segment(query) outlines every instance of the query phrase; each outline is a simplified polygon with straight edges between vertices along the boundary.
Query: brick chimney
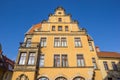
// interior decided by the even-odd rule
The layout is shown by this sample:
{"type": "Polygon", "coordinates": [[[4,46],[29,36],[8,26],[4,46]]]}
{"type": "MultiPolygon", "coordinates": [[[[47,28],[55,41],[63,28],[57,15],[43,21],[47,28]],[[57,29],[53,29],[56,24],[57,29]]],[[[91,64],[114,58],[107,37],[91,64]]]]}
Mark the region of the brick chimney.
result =
{"type": "Polygon", "coordinates": [[[98,46],[94,47],[96,48],[96,52],[100,52],[100,50],[98,46]]]}

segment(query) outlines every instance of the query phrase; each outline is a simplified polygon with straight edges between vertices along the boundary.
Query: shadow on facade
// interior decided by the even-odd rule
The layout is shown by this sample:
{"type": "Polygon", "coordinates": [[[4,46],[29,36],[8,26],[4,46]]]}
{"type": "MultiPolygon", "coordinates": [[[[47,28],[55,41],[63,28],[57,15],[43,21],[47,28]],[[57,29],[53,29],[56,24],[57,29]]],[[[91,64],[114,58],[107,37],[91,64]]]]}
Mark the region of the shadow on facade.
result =
{"type": "Polygon", "coordinates": [[[107,76],[103,79],[106,80],[120,80],[120,61],[117,65],[116,63],[116,67],[115,65],[112,70],[106,70],[107,76]]]}

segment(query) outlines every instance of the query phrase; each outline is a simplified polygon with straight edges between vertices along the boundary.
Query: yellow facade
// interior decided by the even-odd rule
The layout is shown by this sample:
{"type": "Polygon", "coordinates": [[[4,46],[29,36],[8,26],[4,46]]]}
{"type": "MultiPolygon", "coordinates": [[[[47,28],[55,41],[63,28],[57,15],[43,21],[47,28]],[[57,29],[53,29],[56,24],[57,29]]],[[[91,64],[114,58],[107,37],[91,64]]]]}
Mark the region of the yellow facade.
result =
{"type": "Polygon", "coordinates": [[[120,68],[119,69],[120,64],[119,66],[120,62],[119,64],[120,60],[120,57],[118,58],[111,57],[113,58],[106,57],[108,58],[103,57],[99,57],[99,62],[102,75],[102,79],[104,80],[108,80],[108,78],[112,78],[112,80],[119,80],[120,78],[120,71],[118,70],[114,70],[113,67],[112,62],[116,63],[116,67],[117,65],[119,70],[120,68]],[[108,68],[108,70],[105,70],[105,68],[103,64],[103,62],[107,62],[108,68]]]}
{"type": "Polygon", "coordinates": [[[101,68],[101,64],[97,64],[101,62],[99,60],[98,62],[98,57],[95,49],[94,42],[90,36],[88,34],[85,29],[84,29],[79,26],[77,21],[71,19],[71,15],[66,14],[65,10],[61,7],[58,7],[55,11],[55,13],[54,14],[50,14],[48,20],[42,22],[31,27],[28,31],[25,36],[24,43],[21,43],[18,53],[18,55],[15,66],[13,75],[12,80],[94,80],[101,80],[103,79],[102,76],[100,68],[101,68]],[[32,53],[36,54],[32,57],[30,58],[32,59],[30,63],[33,61],[32,65],[29,65],[30,54],[32,53]],[[28,44],[28,39],[30,39],[29,44],[29,46],[27,46],[28,44]],[[58,43],[55,43],[55,39],[58,40],[58,43]],[[41,60],[41,56],[44,55],[44,56],[41,60]],[[43,40],[45,42],[42,42],[42,38],[43,40]],[[44,66],[39,66],[40,64],[44,66]],[[57,58],[54,57],[57,55],[57,58]],[[22,53],[24,54],[22,57],[22,53]],[[94,60],[94,61],[92,60],[93,58],[94,60]],[[63,39],[63,44],[62,42],[63,39]],[[96,64],[96,69],[95,67],[96,64]],[[64,42],[65,40],[65,44],[64,42]],[[57,44],[57,48],[56,46],[57,44]]]}

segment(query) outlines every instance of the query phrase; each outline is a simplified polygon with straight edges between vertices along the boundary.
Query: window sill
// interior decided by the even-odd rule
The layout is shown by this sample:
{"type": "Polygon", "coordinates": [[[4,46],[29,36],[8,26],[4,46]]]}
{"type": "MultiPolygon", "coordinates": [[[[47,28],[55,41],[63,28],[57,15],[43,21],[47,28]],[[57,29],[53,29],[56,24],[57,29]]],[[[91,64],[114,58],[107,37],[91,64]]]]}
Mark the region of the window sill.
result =
{"type": "Polygon", "coordinates": [[[90,52],[94,52],[94,50],[90,50],[90,52]]]}
{"type": "Polygon", "coordinates": [[[48,46],[40,46],[40,48],[46,48],[48,46]]]}
{"type": "Polygon", "coordinates": [[[27,64],[27,66],[35,66],[35,64],[27,64]]]}
{"type": "Polygon", "coordinates": [[[17,66],[26,66],[26,64],[17,64],[17,66]]]}
{"type": "Polygon", "coordinates": [[[39,66],[39,68],[44,68],[44,66],[39,66]]]}
{"type": "Polygon", "coordinates": [[[35,64],[17,64],[17,66],[35,66],[35,64]]]}
{"type": "MultiPolygon", "coordinates": [[[[41,68],[94,68],[91,66],[83,66],[77,67],[79,66],[75,66],[69,67],[71,66],[63,67],[60,66],[58,67],[52,66],[54,67],[49,67],[45,66],[47,67],[38,67],[41,68]]],[[[98,68],[97,70],[99,70],[98,68]]]]}
{"type": "Polygon", "coordinates": [[[54,48],[68,48],[68,46],[54,46],[54,48]]]}
{"type": "Polygon", "coordinates": [[[82,48],[82,46],[75,46],[75,48],[82,48]]]}

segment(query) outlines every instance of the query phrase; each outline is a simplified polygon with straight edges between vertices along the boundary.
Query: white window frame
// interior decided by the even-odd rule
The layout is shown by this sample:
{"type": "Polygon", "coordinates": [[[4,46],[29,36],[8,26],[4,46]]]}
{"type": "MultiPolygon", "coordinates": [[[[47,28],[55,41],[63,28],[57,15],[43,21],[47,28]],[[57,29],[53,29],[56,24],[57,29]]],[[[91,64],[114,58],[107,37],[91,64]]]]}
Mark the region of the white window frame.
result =
{"type": "Polygon", "coordinates": [[[47,43],[47,38],[45,37],[41,37],[40,43],[41,47],[46,47],[47,43]]]}
{"type": "Polygon", "coordinates": [[[26,47],[31,47],[31,42],[32,38],[27,38],[26,43],[26,47]]]}
{"type": "Polygon", "coordinates": [[[62,67],[68,67],[68,56],[66,54],[62,54],[64,55],[61,55],[62,65],[62,67]],[[65,59],[66,59],[66,60],[65,61],[65,59]]]}
{"type": "Polygon", "coordinates": [[[19,65],[24,65],[26,61],[26,59],[27,53],[25,52],[21,52],[20,54],[19,65]]]}
{"type": "Polygon", "coordinates": [[[45,59],[45,55],[43,54],[40,55],[39,67],[44,67],[45,59]]]}
{"type": "Polygon", "coordinates": [[[77,65],[78,67],[82,67],[85,66],[85,62],[84,57],[82,54],[77,54],[77,65]],[[78,56],[83,56],[81,57],[78,56]]]}
{"type": "Polygon", "coordinates": [[[54,57],[54,67],[60,67],[60,54],[55,54],[54,57]],[[56,56],[57,56],[57,57],[56,58],[56,56]]]}
{"type": "Polygon", "coordinates": [[[28,61],[28,65],[34,65],[35,63],[35,52],[30,52],[28,61]]]}
{"type": "Polygon", "coordinates": [[[82,47],[82,43],[80,37],[75,37],[74,39],[75,47],[82,47]]]}
{"type": "Polygon", "coordinates": [[[67,37],[54,37],[54,47],[67,47],[67,37]]]}

